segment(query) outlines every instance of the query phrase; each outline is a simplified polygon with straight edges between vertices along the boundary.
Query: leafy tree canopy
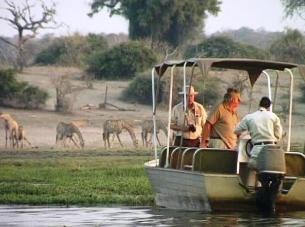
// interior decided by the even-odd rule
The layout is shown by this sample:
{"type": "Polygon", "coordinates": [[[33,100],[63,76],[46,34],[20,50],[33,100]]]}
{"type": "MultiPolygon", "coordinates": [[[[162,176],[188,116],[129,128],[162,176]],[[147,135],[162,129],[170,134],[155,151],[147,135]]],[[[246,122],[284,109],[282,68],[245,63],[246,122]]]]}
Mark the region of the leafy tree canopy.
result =
{"type": "Polygon", "coordinates": [[[115,14],[124,16],[125,18],[129,20],[129,35],[131,39],[146,38],[150,38],[152,41],[152,45],[158,44],[161,41],[165,41],[174,46],[182,44],[187,40],[197,35],[199,31],[203,29],[203,21],[207,16],[207,12],[215,15],[219,10],[220,0],[168,0],[158,1],[136,0],[94,0],[91,5],[92,12],[89,15],[97,13],[104,8],[108,8],[110,11],[110,16],[115,14]]]}
{"type": "Polygon", "coordinates": [[[273,58],[273,59],[281,61],[298,63],[303,64],[305,63],[305,38],[300,31],[288,29],[284,35],[273,42],[270,48],[270,52],[273,58]]]}
{"type": "Polygon", "coordinates": [[[305,8],[305,0],[281,0],[282,3],[284,7],[286,15],[286,17],[290,17],[294,15],[294,14],[298,14],[300,16],[305,19],[303,16],[304,16],[305,8]]]}
{"type": "Polygon", "coordinates": [[[262,50],[250,45],[246,45],[235,42],[231,39],[227,37],[219,36],[213,36],[194,46],[191,46],[186,50],[185,55],[186,58],[197,57],[214,57],[218,58],[237,57],[253,58],[260,59],[264,59],[268,56],[266,52],[262,50]]]}

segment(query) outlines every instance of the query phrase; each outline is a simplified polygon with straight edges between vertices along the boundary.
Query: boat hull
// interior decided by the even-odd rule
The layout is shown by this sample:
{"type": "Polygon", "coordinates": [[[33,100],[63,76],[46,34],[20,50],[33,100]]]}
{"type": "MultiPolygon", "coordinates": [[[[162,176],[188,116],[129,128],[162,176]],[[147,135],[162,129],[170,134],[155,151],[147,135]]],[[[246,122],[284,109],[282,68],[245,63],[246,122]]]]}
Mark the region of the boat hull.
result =
{"type": "Polygon", "coordinates": [[[146,163],[145,167],[150,181],[155,193],[155,201],[157,206],[175,209],[198,211],[204,211],[209,212],[213,210],[235,210],[238,208],[241,210],[248,209],[255,209],[255,198],[253,194],[247,192],[246,188],[239,184],[239,179],[237,175],[230,174],[226,175],[222,174],[206,174],[199,172],[188,171],[166,168],[155,167],[151,165],[153,162],[149,163],[146,163]],[[235,207],[237,202],[239,206],[235,207]]]}
{"type": "MultiPolygon", "coordinates": [[[[155,202],[157,206],[173,209],[195,211],[201,211],[208,212],[221,210],[242,211],[257,211],[256,202],[256,193],[248,190],[241,182],[238,174],[215,174],[184,170],[167,168],[162,168],[155,166],[155,160],[144,164],[144,166],[155,194],[155,202]]],[[[305,178],[297,178],[287,192],[278,194],[277,198],[276,207],[278,211],[295,210],[305,210],[305,178]]]]}

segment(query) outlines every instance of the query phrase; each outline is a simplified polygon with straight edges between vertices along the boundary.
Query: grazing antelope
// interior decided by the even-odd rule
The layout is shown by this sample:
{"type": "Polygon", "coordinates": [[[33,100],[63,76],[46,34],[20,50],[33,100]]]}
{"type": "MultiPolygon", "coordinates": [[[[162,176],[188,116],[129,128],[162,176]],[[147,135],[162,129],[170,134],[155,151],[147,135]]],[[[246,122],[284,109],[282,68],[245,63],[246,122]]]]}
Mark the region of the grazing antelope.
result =
{"type": "Polygon", "coordinates": [[[59,122],[56,129],[56,145],[61,139],[63,142],[64,148],[66,145],[66,139],[68,139],[68,138],[73,142],[76,147],[83,148],[84,146],[84,141],[81,133],[78,127],[72,121],[71,123],[59,122]],[[75,139],[74,135],[75,135],[79,138],[78,139],[79,145],[75,139]]]}
{"type": "MultiPolygon", "coordinates": [[[[144,120],[141,126],[142,127],[142,131],[141,134],[143,146],[145,146],[147,147],[151,142],[152,137],[154,128],[153,125],[153,120],[149,119],[151,120],[144,120]],[[148,134],[150,134],[150,137],[148,141],[148,138],[148,134]]],[[[156,137],[159,144],[160,146],[161,144],[158,135],[161,129],[162,130],[167,137],[167,130],[164,124],[161,120],[156,120],[156,137]]]]}
{"type": "Polygon", "coordinates": [[[20,145],[22,149],[24,145],[24,141],[26,141],[29,146],[31,146],[31,143],[30,142],[25,135],[26,135],[25,131],[23,127],[23,125],[19,125],[18,128],[17,140],[18,141],[20,141],[20,145]]]}
{"type": "Polygon", "coordinates": [[[5,147],[7,147],[8,139],[12,148],[13,146],[13,149],[16,145],[18,148],[18,138],[17,140],[18,135],[18,131],[19,127],[17,121],[9,114],[0,112],[0,119],[2,119],[4,120],[5,136],[5,147]]]}
{"type": "Polygon", "coordinates": [[[132,125],[131,125],[124,120],[106,120],[103,125],[103,135],[104,145],[106,149],[107,147],[107,143],[109,148],[110,148],[110,144],[109,140],[110,134],[115,134],[121,146],[123,147],[123,145],[119,136],[123,129],[127,130],[130,135],[134,146],[136,147],[138,146],[138,142],[135,135],[132,125]]]}

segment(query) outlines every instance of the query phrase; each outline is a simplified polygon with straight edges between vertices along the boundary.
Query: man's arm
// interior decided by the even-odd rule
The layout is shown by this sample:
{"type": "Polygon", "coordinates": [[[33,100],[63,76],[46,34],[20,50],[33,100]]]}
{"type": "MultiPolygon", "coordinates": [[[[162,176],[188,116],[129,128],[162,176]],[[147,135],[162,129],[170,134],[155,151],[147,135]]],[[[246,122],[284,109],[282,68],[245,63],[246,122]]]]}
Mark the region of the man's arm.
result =
{"type": "Polygon", "coordinates": [[[205,148],[206,148],[208,144],[207,145],[207,141],[209,137],[211,131],[212,125],[210,122],[206,121],[205,126],[204,124],[203,132],[201,140],[200,147],[205,148]]]}
{"type": "Polygon", "coordinates": [[[189,126],[179,126],[176,124],[175,123],[171,123],[170,128],[175,131],[177,131],[188,132],[189,130],[189,126]]]}
{"type": "Polygon", "coordinates": [[[248,130],[247,119],[245,116],[237,125],[234,131],[234,132],[238,137],[243,131],[247,131],[248,130]]]}
{"type": "Polygon", "coordinates": [[[274,136],[279,140],[283,139],[282,138],[282,134],[283,130],[280,122],[280,120],[277,116],[274,126],[274,136]]]}

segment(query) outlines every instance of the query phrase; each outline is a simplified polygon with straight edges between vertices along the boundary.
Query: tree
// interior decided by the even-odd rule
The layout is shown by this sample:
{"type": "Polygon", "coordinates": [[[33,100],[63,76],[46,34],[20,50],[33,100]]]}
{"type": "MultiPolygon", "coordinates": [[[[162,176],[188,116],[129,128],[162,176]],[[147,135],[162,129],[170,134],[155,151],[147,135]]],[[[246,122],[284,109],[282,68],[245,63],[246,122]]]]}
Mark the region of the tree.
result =
{"type": "Polygon", "coordinates": [[[270,48],[270,52],[273,58],[273,59],[281,61],[291,62],[304,64],[305,62],[305,38],[299,31],[295,29],[295,30],[288,29],[284,35],[276,40],[272,43],[270,48]]]}
{"type": "Polygon", "coordinates": [[[196,45],[188,47],[185,53],[185,58],[196,57],[212,57],[221,58],[236,57],[240,57],[260,59],[264,59],[267,54],[264,50],[262,50],[250,45],[245,45],[234,41],[230,38],[222,36],[213,36],[196,45]]]}
{"type": "Polygon", "coordinates": [[[131,39],[135,39],[150,38],[152,43],[152,47],[157,46],[159,42],[166,41],[175,47],[180,45],[192,37],[196,37],[202,29],[204,20],[207,17],[206,12],[216,15],[219,10],[220,0],[168,0],[158,1],[136,0],[94,0],[91,6],[91,13],[88,15],[91,16],[104,8],[108,8],[110,11],[110,16],[115,15],[121,15],[129,20],[129,35],[131,39]]]}
{"type": "Polygon", "coordinates": [[[304,19],[305,5],[305,0],[281,0],[282,4],[283,4],[286,15],[286,17],[292,17],[295,13],[297,14],[304,19]]]}
{"type": "Polygon", "coordinates": [[[17,6],[13,0],[4,0],[6,5],[5,11],[8,13],[6,17],[1,14],[0,19],[5,21],[17,31],[18,35],[17,44],[3,37],[0,37],[4,42],[11,46],[16,50],[17,54],[16,64],[19,71],[22,71],[25,64],[24,53],[25,49],[24,48],[27,41],[31,39],[35,38],[39,30],[46,28],[46,24],[52,23],[56,24],[54,17],[56,12],[55,7],[55,2],[51,6],[47,6],[43,1],[40,1],[40,5],[39,7],[41,11],[39,16],[34,16],[33,12],[35,7],[37,7],[35,3],[31,3],[27,0],[25,2],[22,6],[17,6]]]}

